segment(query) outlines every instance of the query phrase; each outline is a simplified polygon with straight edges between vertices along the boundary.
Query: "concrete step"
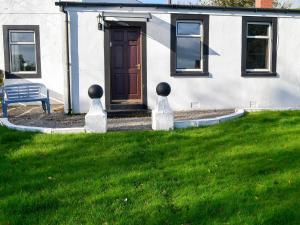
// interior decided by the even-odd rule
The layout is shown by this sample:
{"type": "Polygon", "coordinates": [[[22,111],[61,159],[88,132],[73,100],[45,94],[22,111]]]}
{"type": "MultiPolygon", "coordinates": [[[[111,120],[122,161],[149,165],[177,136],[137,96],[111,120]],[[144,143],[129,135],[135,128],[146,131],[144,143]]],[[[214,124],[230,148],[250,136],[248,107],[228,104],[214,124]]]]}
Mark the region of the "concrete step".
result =
{"type": "Polygon", "coordinates": [[[136,117],[151,117],[151,110],[145,109],[120,109],[118,110],[108,110],[107,112],[108,118],[119,118],[136,117]]]}
{"type": "Polygon", "coordinates": [[[145,105],[141,104],[111,104],[110,109],[113,110],[134,110],[147,109],[147,107],[145,105]]]}

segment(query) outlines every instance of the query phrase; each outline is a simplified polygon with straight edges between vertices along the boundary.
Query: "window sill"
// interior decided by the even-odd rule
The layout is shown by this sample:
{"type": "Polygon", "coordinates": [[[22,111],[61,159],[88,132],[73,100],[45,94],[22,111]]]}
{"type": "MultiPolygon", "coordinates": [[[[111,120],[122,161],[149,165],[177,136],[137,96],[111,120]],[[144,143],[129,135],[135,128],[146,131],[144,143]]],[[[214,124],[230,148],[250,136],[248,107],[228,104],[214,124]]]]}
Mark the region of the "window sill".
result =
{"type": "Polygon", "coordinates": [[[18,74],[10,73],[6,72],[5,77],[7,79],[24,79],[28,78],[37,79],[41,78],[41,74],[38,74],[34,73],[36,74],[26,73],[16,73],[18,74]]]}
{"type": "Polygon", "coordinates": [[[170,75],[173,77],[209,77],[210,73],[209,75],[209,72],[190,72],[186,71],[184,72],[175,72],[170,75]]]}
{"type": "Polygon", "coordinates": [[[242,72],[242,77],[276,77],[279,75],[275,72],[242,72]]]}

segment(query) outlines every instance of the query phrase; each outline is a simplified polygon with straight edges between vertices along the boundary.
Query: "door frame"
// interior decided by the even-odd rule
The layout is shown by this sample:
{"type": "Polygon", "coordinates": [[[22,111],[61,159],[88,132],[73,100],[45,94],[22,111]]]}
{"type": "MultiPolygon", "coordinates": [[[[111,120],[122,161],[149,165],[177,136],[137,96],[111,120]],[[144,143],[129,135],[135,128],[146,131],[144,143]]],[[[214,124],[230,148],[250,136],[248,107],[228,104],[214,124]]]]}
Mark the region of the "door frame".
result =
{"type": "Polygon", "coordinates": [[[112,99],[111,92],[111,49],[110,45],[111,35],[110,28],[121,28],[136,27],[140,28],[141,34],[140,40],[141,42],[141,68],[142,66],[141,73],[141,95],[142,105],[147,109],[147,52],[146,45],[147,47],[146,40],[146,22],[127,22],[121,21],[123,22],[113,21],[106,21],[104,32],[104,54],[105,76],[105,104],[107,110],[111,110],[111,104],[112,106],[111,99],[112,99]]]}

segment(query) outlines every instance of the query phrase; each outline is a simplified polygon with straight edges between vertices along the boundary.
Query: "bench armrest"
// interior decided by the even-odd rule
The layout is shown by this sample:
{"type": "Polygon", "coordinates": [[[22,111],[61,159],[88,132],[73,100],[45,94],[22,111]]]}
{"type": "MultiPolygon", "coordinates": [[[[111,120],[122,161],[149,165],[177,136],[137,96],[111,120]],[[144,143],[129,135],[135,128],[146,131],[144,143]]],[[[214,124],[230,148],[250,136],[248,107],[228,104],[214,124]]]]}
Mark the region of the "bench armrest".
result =
{"type": "Polygon", "coordinates": [[[41,86],[40,92],[40,96],[43,97],[47,97],[48,99],[49,95],[49,91],[45,86],[41,86]]]}
{"type": "Polygon", "coordinates": [[[3,87],[1,85],[0,87],[0,100],[3,101],[4,91],[3,87]]]}
{"type": "Polygon", "coordinates": [[[1,85],[0,90],[0,99],[2,102],[3,104],[6,100],[6,93],[3,85],[2,87],[1,85]]]}

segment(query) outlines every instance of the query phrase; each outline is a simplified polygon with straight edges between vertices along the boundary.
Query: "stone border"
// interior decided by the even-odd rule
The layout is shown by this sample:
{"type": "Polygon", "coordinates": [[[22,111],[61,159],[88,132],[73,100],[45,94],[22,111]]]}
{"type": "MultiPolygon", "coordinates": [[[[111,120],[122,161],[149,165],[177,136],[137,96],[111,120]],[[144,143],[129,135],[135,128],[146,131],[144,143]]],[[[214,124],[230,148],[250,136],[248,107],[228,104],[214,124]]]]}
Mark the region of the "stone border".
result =
{"type": "Polygon", "coordinates": [[[214,118],[205,119],[191,120],[187,120],[175,121],[174,126],[176,128],[180,128],[197,127],[208,126],[218,124],[222,122],[234,119],[242,116],[245,114],[245,110],[241,109],[237,109],[234,113],[227,115],[214,118]]]}
{"type": "MultiPolygon", "coordinates": [[[[7,118],[0,118],[0,125],[4,126],[10,129],[21,131],[33,132],[37,132],[49,134],[56,134],[54,133],[63,134],[67,134],[86,133],[86,131],[85,127],[69,128],[50,128],[36,127],[28,126],[16,125],[9,122],[7,118]]],[[[193,127],[208,126],[216,124],[218,124],[225,121],[234,119],[242,116],[245,114],[245,110],[241,109],[234,111],[236,112],[228,115],[227,115],[214,118],[205,119],[191,120],[187,120],[175,121],[174,123],[174,127],[177,128],[186,128],[193,127]]]]}
{"type": "Polygon", "coordinates": [[[63,134],[80,133],[84,133],[86,132],[84,127],[70,128],[51,128],[35,127],[29,126],[15,125],[9,122],[7,118],[0,118],[0,124],[10,129],[21,131],[33,132],[37,132],[51,134],[58,133],[63,134]]]}

